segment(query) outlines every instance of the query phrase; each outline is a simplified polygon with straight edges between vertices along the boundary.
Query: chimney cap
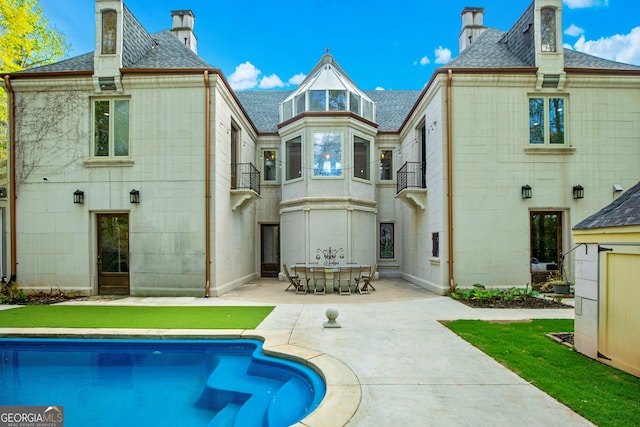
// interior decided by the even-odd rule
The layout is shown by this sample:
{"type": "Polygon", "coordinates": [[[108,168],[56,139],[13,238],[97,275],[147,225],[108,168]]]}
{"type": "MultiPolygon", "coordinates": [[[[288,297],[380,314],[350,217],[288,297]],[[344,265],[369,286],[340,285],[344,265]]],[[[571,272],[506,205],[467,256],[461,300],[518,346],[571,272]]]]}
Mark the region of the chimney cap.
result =
{"type": "Polygon", "coordinates": [[[179,15],[187,15],[194,16],[192,10],[172,10],[171,12],[172,16],[179,15]]]}
{"type": "Polygon", "coordinates": [[[462,10],[461,15],[467,13],[484,13],[485,9],[486,8],[480,7],[466,7],[462,10]]]}

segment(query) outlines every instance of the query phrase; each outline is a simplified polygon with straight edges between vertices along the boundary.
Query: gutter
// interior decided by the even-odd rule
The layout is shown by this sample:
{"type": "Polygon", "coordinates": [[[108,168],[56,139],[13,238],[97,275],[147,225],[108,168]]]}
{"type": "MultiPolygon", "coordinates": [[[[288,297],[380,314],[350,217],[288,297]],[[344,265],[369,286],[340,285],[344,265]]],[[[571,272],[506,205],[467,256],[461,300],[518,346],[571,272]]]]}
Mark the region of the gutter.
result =
{"type": "Polygon", "coordinates": [[[10,250],[11,256],[11,273],[9,281],[14,283],[17,279],[17,265],[16,224],[16,199],[17,201],[15,178],[15,95],[10,83],[10,76],[5,74],[4,79],[8,94],[8,112],[9,138],[8,145],[10,157],[9,158],[9,171],[8,175],[10,182],[10,187],[9,191],[11,195],[9,199],[10,217],[10,226],[11,246],[10,250]]]}
{"type": "Polygon", "coordinates": [[[205,99],[205,299],[210,296],[211,259],[210,240],[210,209],[211,199],[210,176],[211,176],[210,149],[211,136],[210,131],[210,118],[211,114],[210,107],[210,92],[209,71],[204,69],[205,99]]]}
{"type": "Polygon", "coordinates": [[[453,200],[452,169],[452,160],[453,156],[452,149],[452,98],[451,94],[452,76],[452,70],[448,69],[447,92],[447,163],[447,174],[448,196],[448,257],[449,287],[451,292],[455,291],[454,271],[453,266],[454,259],[453,242],[453,200]]]}

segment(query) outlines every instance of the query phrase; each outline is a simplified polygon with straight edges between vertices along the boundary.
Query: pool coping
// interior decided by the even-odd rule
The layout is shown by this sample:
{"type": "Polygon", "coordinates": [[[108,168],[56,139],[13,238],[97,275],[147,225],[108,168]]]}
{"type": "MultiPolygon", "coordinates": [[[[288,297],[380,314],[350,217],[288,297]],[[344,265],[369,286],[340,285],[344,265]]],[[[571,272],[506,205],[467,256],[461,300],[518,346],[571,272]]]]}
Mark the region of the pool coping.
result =
{"type": "Polygon", "coordinates": [[[353,417],[360,404],[362,396],[361,385],[357,376],[345,363],[334,357],[320,351],[290,344],[288,342],[290,335],[288,331],[248,330],[174,329],[127,329],[103,328],[99,329],[79,328],[0,328],[0,338],[75,338],[98,339],[208,339],[255,339],[262,342],[264,354],[300,363],[316,371],[325,380],[326,390],[325,397],[314,411],[295,425],[313,427],[319,426],[344,425],[353,417]]]}

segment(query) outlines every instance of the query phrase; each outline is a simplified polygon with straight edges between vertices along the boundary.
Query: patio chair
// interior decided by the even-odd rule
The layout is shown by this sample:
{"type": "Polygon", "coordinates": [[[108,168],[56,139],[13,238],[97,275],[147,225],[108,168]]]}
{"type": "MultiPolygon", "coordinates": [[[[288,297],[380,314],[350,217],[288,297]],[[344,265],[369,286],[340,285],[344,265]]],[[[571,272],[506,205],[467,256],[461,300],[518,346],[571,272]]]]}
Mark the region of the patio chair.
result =
{"type": "Polygon", "coordinates": [[[312,272],[314,284],[314,294],[319,295],[317,294],[322,294],[322,295],[326,294],[326,286],[325,267],[315,266],[312,268],[312,272]],[[319,287],[319,282],[322,282],[322,287],[319,287]]]}
{"type": "Polygon", "coordinates": [[[301,286],[300,278],[296,275],[291,275],[286,265],[287,264],[283,264],[283,270],[289,282],[289,284],[285,290],[286,291],[290,289],[288,288],[294,287],[297,293],[299,289],[302,285],[301,286]]]}
{"type": "Polygon", "coordinates": [[[362,281],[362,277],[365,275],[369,276],[368,275],[370,274],[371,266],[365,265],[361,265],[358,270],[353,272],[352,275],[353,280],[355,284],[354,292],[358,292],[361,293],[360,290],[360,284],[362,281]]]}
{"type": "Polygon", "coordinates": [[[296,274],[298,277],[301,285],[301,289],[298,293],[302,293],[306,294],[306,293],[311,291],[309,286],[309,282],[311,279],[311,274],[310,269],[303,265],[296,267],[296,274]]]}
{"type": "Polygon", "coordinates": [[[376,290],[372,284],[370,283],[374,280],[376,272],[377,272],[378,264],[376,263],[371,270],[369,274],[363,274],[360,279],[363,283],[359,291],[361,294],[365,293],[370,294],[369,287],[373,290],[375,291],[376,290]]]}
{"type": "Polygon", "coordinates": [[[338,273],[338,283],[339,293],[342,295],[351,295],[351,281],[353,268],[348,266],[346,267],[340,267],[338,273]]]}

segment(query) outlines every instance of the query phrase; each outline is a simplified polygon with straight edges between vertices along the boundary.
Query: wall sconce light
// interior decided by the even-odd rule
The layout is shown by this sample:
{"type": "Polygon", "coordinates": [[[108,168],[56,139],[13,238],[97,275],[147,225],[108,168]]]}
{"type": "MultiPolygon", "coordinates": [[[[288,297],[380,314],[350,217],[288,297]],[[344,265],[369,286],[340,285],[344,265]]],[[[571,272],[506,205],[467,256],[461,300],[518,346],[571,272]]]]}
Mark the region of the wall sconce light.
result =
{"type": "Polygon", "coordinates": [[[575,185],[577,186],[573,186],[573,198],[576,199],[583,199],[584,197],[584,188],[580,185],[575,185]]]}
{"type": "Polygon", "coordinates": [[[140,193],[138,190],[132,189],[130,193],[130,203],[135,204],[141,203],[140,202],[140,193]]]}
{"type": "Polygon", "coordinates": [[[532,187],[527,184],[521,187],[521,191],[522,199],[528,199],[532,198],[532,187]]]}
{"type": "Polygon", "coordinates": [[[620,184],[616,184],[618,183],[614,184],[613,183],[613,188],[614,192],[619,192],[623,191],[623,186],[620,184]]]}
{"type": "Polygon", "coordinates": [[[73,194],[73,202],[76,204],[83,204],[84,202],[84,192],[80,190],[76,190],[73,194]]]}

